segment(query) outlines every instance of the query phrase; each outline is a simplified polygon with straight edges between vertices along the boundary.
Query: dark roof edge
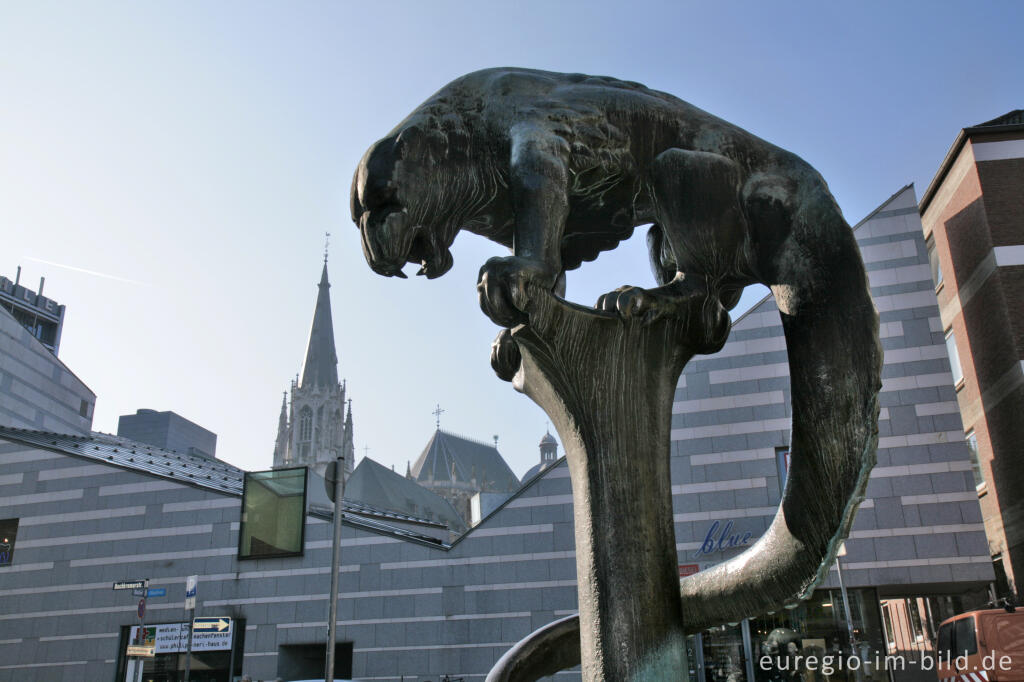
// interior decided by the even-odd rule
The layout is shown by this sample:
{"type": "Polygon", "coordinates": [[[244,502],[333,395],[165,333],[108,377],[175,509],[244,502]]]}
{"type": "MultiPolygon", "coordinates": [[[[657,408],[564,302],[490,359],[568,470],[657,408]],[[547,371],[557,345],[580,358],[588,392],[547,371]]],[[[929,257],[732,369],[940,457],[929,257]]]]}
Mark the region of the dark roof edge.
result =
{"type": "Polygon", "coordinates": [[[566,457],[564,455],[551,465],[536,475],[527,482],[521,485],[519,489],[512,494],[486,516],[481,519],[479,523],[471,527],[452,542],[449,548],[453,548],[469,535],[477,528],[507,506],[512,501],[517,498],[543,478],[547,472],[552,471],[557,468],[565,461],[566,457]]]}
{"type": "MultiPolygon", "coordinates": [[[[436,549],[449,550],[452,546],[441,540],[384,524],[370,521],[362,518],[354,518],[351,514],[342,512],[342,524],[380,535],[392,537],[401,541],[409,541],[436,549]]],[[[307,516],[333,522],[334,514],[330,511],[315,509],[307,509],[307,516]]]]}
{"type": "Polygon", "coordinates": [[[919,202],[919,214],[924,214],[938,190],[939,186],[944,179],[968,139],[975,135],[987,135],[1017,132],[1024,132],[1024,124],[1015,124],[987,126],[983,124],[979,126],[972,126],[961,129],[919,202]]]}
{"type": "MultiPolygon", "coordinates": [[[[174,482],[218,494],[240,498],[242,493],[210,487],[202,484],[193,479],[173,477],[129,466],[103,458],[99,458],[67,450],[57,446],[23,439],[8,433],[0,432],[0,439],[16,442],[27,446],[57,453],[93,463],[99,463],[125,471],[131,472],[161,480],[174,482]]],[[[67,434],[55,434],[64,437],[87,438],[83,436],[74,436],[67,434]]],[[[30,431],[38,434],[49,433],[42,431],[30,431]]],[[[18,427],[3,427],[8,430],[18,427]]]]}
{"type": "Polygon", "coordinates": [[[881,203],[851,228],[854,232],[882,211],[886,205],[893,201],[897,196],[914,187],[914,182],[909,182],[881,203]]]}

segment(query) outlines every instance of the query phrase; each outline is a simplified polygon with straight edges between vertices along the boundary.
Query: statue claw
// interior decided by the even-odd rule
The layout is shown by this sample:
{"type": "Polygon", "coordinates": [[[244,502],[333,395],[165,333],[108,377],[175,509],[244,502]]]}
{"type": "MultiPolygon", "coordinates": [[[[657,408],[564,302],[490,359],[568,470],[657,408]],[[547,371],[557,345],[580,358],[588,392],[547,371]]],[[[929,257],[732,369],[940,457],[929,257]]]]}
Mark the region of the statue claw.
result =
{"type": "Polygon", "coordinates": [[[669,317],[679,312],[680,306],[679,302],[668,296],[662,295],[655,291],[627,285],[619,288],[600,297],[595,307],[599,310],[607,312],[616,312],[623,320],[639,319],[646,325],[665,317],[669,317]]]}

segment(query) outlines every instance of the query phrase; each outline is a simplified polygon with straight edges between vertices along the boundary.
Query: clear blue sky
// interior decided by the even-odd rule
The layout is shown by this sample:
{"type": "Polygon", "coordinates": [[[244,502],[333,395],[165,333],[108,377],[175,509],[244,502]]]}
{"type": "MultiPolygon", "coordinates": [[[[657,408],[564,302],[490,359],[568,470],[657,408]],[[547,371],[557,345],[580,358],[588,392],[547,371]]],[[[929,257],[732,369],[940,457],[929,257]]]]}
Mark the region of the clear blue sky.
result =
{"type": "MultiPolygon", "coordinates": [[[[491,374],[488,347],[497,330],[477,308],[474,285],[478,266],[502,249],[468,233],[456,242],[454,270],[436,281],[384,279],[367,269],[347,210],[351,174],[363,151],[431,93],[466,71],[505,65],[612,75],[668,91],[804,157],[823,173],[852,225],[910,181],[920,197],[960,128],[1024,106],[1020,31],[1024,24],[1024,3],[1014,2],[276,2],[3,2],[0,6],[0,273],[12,277],[19,264],[30,287],[46,276],[46,294],[68,306],[60,357],[98,394],[94,428],[114,432],[118,416],[142,407],[173,410],[218,433],[218,456],[247,469],[269,468],[281,395],[300,367],[315,298],[325,232],[332,232],[330,270],[340,374],[347,377],[354,408],[356,449],[403,472],[434,430],[433,405],[445,408],[441,427],[486,441],[498,433],[501,449],[518,475],[536,462],[546,418],[531,402],[491,374]]],[[[585,303],[623,283],[651,284],[641,232],[633,240],[569,277],[569,297],[585,303]]]]}

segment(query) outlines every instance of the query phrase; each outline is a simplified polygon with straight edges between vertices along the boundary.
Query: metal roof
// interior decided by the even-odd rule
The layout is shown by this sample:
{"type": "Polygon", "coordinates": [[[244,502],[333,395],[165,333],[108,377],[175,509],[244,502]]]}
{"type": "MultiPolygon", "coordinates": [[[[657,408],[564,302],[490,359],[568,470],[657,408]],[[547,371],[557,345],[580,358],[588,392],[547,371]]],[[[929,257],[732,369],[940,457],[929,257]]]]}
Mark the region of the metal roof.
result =
{"type": "Polygon", "coordinates": [[[242,492],[243,470],[219,460],[178,453],[110,434],[94,432],[89,435],[62,434],[0,426],[0,437],[76,456],[99,461],[115,466],[142,472],[200,487],[240,496],[242,492]]]}
{"type": "MultiPolygon", "coordinates": [[[[110,434],[95,432],[87,436],[64,434],[0,426],[0,438],[103,463],[113,466],[220,492],[241,498],[245,471],[220,460],[178,453],[110,434]]],[[[386,525],[379,520],[391,520],[430,526],[441,526],[436,521],[392,510],[378,508],[364,502],[345,499],[343,503],[346,523],[408,539],[417,539],[432,546],[447,546],[428,536],[386,525]]],[[[331,517],[332,511],[319,511],[313,515],[331,517]]]]}
{"type": "Polygon", "coordinates": [[[347,480],[345,491],[346,502],[371,505],[379,509],[387,509],[396,515],[405,514],[408,520],[430,523],[441,523],[457,534],[466,530],[466,524],[448,500],[382,465],[369,457],[364,457],[347,480]],[[429,516],[431,521],[424,520],[423,516],[429,516]]]}
{"type": "Polygon", "coordinates": [[[472,440],[437,429],[421,454],[411,468],[412,477],[418,482],[439,485],[449,482],[471,486],[483,491],[514,492],[521,484],[495,446],[472,440]]]}

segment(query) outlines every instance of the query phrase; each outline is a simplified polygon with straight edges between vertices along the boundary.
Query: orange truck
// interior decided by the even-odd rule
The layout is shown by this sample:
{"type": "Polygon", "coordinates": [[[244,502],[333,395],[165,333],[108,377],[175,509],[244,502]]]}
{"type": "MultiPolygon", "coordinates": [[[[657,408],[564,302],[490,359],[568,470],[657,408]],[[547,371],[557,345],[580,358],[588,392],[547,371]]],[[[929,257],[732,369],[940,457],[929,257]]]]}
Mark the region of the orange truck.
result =
{"type": "Polygon", "coordinates": [[[1024,682],[1024,610],[1016,611],[1011,608],[972,610],[941,622],[938,630],[936,646],[936,669],[939,682],[1024,682]]]}

